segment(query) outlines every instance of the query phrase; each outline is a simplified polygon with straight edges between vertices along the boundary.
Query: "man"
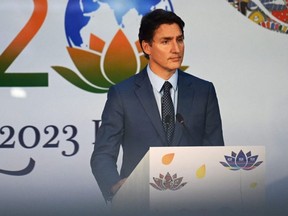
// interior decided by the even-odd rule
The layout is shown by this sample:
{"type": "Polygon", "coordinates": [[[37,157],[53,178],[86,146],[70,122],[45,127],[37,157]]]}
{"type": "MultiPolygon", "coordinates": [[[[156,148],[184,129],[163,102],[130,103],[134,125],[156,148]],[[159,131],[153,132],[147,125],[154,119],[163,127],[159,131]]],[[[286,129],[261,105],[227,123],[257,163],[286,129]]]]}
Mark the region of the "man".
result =
{"type": "Polygon", "coordinates": [[[143,157],[151,146],[224,146],[221,121],[217,98],[213,84],[183,72],[179,68],[182,62],[184,54],[184,22],[176,14],[161,9],[157,9],[149,13],[142,18],[139,34],[139,41],[145,55],[149,60],[147,67],[137,74],[122,82],[111,87],[108,93],[108,98],[102,116],[102,123],[97,134],[97,138],[91,160],[92,171],[106,200],[110,200],[143,157]],[[117,171],[116,162],[121,144],[123,148],[123,160],[120,175],[117,171]],[[168,81],[168,90],[164,91],[162,85],[168,81]]]}

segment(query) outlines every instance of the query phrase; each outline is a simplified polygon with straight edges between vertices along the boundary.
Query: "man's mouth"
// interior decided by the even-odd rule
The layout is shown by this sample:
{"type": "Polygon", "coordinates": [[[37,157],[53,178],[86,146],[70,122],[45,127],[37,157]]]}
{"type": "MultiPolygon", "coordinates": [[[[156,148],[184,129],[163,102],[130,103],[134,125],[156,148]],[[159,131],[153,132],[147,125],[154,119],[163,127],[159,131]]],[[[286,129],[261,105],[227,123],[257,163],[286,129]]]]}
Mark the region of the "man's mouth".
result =
{"type": "Polygon", "coordinates": [[[171,59],[169,60],[176,61],[180,61],[181,59],[181,57],[172,57],[168,59],[171,59]]]}

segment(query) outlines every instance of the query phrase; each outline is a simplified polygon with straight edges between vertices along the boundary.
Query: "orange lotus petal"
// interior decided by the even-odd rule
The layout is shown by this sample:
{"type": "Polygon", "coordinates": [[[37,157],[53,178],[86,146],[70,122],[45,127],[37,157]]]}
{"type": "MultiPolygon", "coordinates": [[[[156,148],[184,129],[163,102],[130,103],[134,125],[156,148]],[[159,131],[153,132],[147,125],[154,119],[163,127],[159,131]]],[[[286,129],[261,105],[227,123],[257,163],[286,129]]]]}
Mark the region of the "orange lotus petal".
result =
{"type": "Polygon", "coordinates": [[[162,157],[162,162],[164,165],[168,165],[173,161],[175,153],[174,155],[174,153],[170,153],[165,155],[162,157]]]}
{"type": "Polygon", "coordinates": [[[105,41],[104,41],[100,38],[97,36],[93,34],[90,34],[90,49],[91,49],[98,52],[102,53],[103,49],[105,45],[105,41]]]}
{"type": "Polygon", "coordinates": [[[196,177],[200,179],[200,178],[204,178],[206,175],[206,168],[205,164],[201,166],[196,172],[196,177]]]}
{"type": "Polygon", "coordinates": [[[137,72],[137,61],[136,56],[132,47],[128,39],[125,35],[122,30],[118,30],[118,31],[111,42],[106,53],[104,61],[104,67],[105,73],[110,80],[115,83],[117,83],[133,75],[137,72]]]}

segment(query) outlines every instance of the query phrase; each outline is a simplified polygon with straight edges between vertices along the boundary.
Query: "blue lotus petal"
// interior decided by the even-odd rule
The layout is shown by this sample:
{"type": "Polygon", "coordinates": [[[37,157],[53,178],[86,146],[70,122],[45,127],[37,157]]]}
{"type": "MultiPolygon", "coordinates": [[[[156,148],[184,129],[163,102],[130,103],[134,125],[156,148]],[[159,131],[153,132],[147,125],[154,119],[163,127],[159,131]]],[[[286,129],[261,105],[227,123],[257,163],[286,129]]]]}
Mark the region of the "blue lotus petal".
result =
{"type": "Polygon", "coordinates": [[[256,156],[249,157],[248,160],[246,167],[247,168],[251,167],[256,163],[258,156],[259,155],[254,155],[256,156]]]}
{"type": "Polygon", "coordinates": [[[247,154],[246,152],[246,155],[248,158],[251,157],[252,153],[251,155],[251,151],[250,150],[247,154]]]}
{"type": "Polygon", "coordinates": [[[220,162],[222,165],[230,170],[235,171],[240,169],[240,168],[236,166],[234,167],[229,166],[228,164],[224,162],[220,162]]]}
{"type": "Polygon", "coordinates": [[[236,158],[236,165],[241,168],[245,167],[247,164],[247,158],[243,151],[241,149],[236,158]]]}
{"type": "Polygon", "coordinates": [[[230,167],[237,167],[235,159],[235,157],[225,156],[225,158],[227,162],[230,167]]]}
{"type": "Polygon", "coordinates": [[[236,153],[232,151],[231,154],[232,157],[236,158],[237,154],[236,153]]]}
{"type": "Polygon", "coordinates": [[[254,165],[255,168],[259,166],[263,161],[260,161],[258,162],[254,165]]]}
{"type": "Polygon", "coordinates": [[[223,162],[220,162],[224,167],[229,168],[230,167],[227,163],[223,162]]]}

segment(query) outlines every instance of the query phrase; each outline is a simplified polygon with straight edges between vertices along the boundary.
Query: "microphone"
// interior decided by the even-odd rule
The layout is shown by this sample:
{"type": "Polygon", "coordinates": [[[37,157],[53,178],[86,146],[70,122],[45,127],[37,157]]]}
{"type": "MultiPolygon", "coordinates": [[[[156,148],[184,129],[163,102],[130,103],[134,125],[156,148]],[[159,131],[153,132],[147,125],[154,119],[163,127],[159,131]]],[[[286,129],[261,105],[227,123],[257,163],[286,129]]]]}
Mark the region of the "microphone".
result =
{"type": "Polygon", "coordinates": [[[176,116],[177,121],[184,126],[185,126],[184,121],[184,120],[183,116],[179,113],[177,113],[176,116]]]}
{"type": "Polygon", "coordinates": [[[181,124],[188,135],[190,139],[190,142],[192,142],[192,137],[190,133],[188,128],[186,126],[184,122],[184,120],[183,116],[179,113],[177,113],[176,116],[177,121],[181,124]]]}

